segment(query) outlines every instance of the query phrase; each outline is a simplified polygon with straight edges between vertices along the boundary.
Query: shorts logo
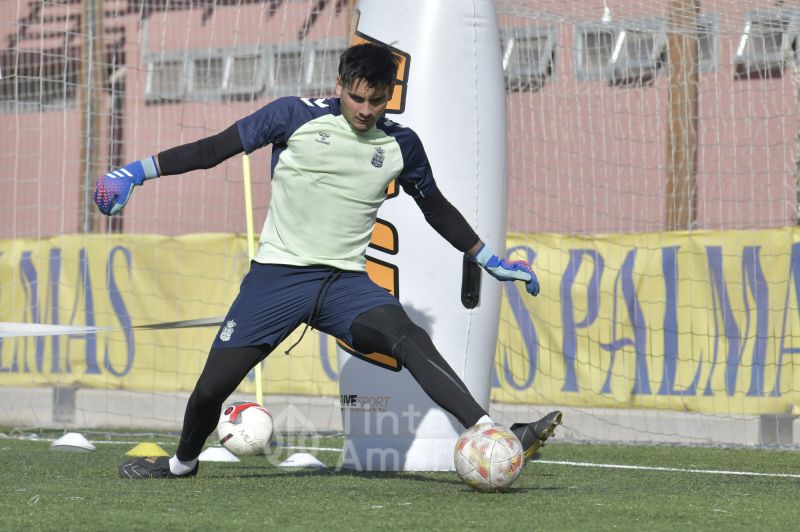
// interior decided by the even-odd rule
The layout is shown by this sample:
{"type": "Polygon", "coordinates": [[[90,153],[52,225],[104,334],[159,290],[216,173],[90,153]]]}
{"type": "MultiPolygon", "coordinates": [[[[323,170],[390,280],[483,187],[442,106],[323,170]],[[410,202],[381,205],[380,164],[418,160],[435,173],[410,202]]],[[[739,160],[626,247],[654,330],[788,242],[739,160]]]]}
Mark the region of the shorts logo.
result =
{"type": "Polygon", "coordinates": [[[220,333],[220,341],[229,341],[232,335],[234,328],[237,324],[234,320],[229,320],[224,327],[220,333]]]}
{"type": "Polygon", "coordinates": [[[317,143],[321,143],[326,145],[330,145],[330,141],[329,140],[331,136],[330,132],[324,131],[319,131],[318,134],[318,138],[314,139],[317,143]]]}
{"type": "Polygon", "coordinates": [[[378,168],[382,168],[385,158],[385,151],[380,147],[376,147],[375,152],[372,158],[371,163],[374,167],[378,168]]]}

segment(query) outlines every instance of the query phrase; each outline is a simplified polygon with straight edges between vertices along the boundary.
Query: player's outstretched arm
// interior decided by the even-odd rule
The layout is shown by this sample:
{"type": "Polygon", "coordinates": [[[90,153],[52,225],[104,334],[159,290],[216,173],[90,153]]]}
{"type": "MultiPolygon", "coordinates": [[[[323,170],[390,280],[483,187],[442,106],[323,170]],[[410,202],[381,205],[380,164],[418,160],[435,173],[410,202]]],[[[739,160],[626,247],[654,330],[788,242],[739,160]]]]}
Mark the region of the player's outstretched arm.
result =
{"type": "Polygon", "coordinates": [[[538,295],[540,290],[540,286],[537,278],[532,268],[528,262],[523,260],[515,261],[509,261],[500,258],[491,251],[486,245],[481,243],[481,244],[476,254],[470,256],[491,275],[497,279],[503,281],[510,281],[519,280],[524,282],[528,293],[534,296],[538,295]]]}
{"type": "Polygon", "coordinates": [[[534,296],[538,295],[540,288],[538,280],[530,265],[525,261],[508,261],[498,257],[484,244],[458,210],[444,198],[440,191],[436,191],[428,197],[414,197],[429,224],[442,236],[457,249],[465,253],[484,268],[488,273],[497,279],[504,281],[520,280],[525,282],[527,291],[534,296]]]}
{"type": "Polygon", "coordinates": [[[164,151],[155,156],[131,163],[110,172],[99,178],[95,186],[94,200],[101,212],[109,216],[120,212],[129,200],[135,186],[142,185],[146,180],[165,175],[173,175],[185,173],[193,170],[211,168],[244,150],[236,123],[221,133],[164,151]]]}

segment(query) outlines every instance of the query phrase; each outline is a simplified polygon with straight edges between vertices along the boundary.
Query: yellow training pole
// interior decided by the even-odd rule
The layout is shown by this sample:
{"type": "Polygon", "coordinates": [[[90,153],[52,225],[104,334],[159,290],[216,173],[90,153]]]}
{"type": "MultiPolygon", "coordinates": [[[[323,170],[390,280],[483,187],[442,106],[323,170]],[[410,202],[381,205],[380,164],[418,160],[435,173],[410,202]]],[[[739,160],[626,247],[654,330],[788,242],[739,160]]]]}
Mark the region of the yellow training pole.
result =
{"type": "MultiPolygon", "coordinates": [[[[251,177],[249,156],[244,154],[242,160],[244,191],[245,211],[248,253],[249,261],[254,258],[255,252],[254,234],[252,204],[252,198],[251,177]]],[[[263,404],[262,363],[258,363],[255,367],[256,402],[261,405],[263,404]]]]}

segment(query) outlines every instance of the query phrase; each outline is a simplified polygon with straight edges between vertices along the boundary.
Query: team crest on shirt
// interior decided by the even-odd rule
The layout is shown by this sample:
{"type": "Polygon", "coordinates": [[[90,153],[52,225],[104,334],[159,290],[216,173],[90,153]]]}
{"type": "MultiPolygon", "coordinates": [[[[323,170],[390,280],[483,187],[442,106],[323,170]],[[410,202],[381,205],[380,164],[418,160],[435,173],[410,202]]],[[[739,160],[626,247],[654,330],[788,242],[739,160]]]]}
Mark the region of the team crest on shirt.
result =
{"type": "Polygon", "coordinates": [[[371,162],[372,165],[377,168],[382,168],[385,158],[385,151],[380,147],[376,147],[371,162]]]}
{"type": "Polygon", "coordinates": [[[229,341],[231,337],[235,327],[238,324],[233,320],[229,320],[224,327],[220,333],[220,341],[229,341]]]}
{"type": "Polygon", "coordinates": [[[318,138],[314,139],[317,143],[321,143],[326,145],[330,145],[330,140],[331,135],[329,132],[325,131],[319,131],[318,134],[318,138]]]}

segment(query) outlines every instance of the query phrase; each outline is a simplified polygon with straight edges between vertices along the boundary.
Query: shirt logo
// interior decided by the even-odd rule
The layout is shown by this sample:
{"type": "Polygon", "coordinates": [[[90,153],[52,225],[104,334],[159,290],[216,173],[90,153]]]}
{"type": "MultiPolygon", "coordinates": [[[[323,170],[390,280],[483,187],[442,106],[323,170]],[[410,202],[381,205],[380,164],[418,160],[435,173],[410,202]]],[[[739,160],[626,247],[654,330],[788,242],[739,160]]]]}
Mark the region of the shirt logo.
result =
{"type": "Polygon", "coordinates": [[[224,327],[220,333],[220,341],[229,341],[232,335],[234,329],[237,324],[234,320],[229,320],[224,327]]]}
{"type": "Polygon", "coordinates": [[[380,147],[376,147],[375,152],[371,160],[371,164],[375,167],[380,169],[382,167],[385,159],[385,151],[380,147]]]}
{"type": "Polygon", "coordinates": [[[331,136],[330,132],[324,131],[319,131],[318,134],[318,138],[314,139],[317,143],[321,143],[326,145],[330,145],[330,141],[329,140],[331,136]]]}

